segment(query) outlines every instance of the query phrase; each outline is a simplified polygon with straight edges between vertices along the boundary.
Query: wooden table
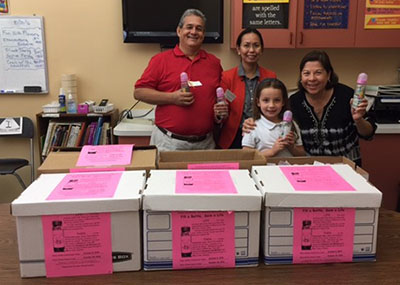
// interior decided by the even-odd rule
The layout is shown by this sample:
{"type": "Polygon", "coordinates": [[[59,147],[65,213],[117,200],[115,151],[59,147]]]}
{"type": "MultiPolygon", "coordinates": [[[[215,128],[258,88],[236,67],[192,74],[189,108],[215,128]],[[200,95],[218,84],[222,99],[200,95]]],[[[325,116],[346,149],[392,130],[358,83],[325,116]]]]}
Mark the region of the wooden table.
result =
{"type": "Polygon", "coordinates": [[[17,240],[14,217],[10,215],[9,204],[0,204],[0,284],[83,284],[87,285],[98,284],[170,284],[237,284],[244,285],[261,284],[328,284],[400,284],[400,213],[392,211],[381,209],[378,232],[377,262],[310,265],[281,265],[267,266],[263,264],[255,268],[221,269],[174,271],[135,272],[117,273],[110,275],[92,276],[48,279],[44,278],[38,278],[20,279],[17,240]]]}

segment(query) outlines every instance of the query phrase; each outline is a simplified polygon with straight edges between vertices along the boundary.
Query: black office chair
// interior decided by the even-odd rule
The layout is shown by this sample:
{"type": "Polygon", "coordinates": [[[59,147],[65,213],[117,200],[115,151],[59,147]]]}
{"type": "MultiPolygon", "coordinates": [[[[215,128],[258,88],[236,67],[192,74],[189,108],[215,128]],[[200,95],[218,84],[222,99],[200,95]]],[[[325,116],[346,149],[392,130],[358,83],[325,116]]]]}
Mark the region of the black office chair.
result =
{"type": "MultiPolygon", "coordinates": [[[[21,168],[26,166],[30,166],[31,170],[31,184],[34,179],[34,146],[33,142],[34,132],[34,126],[32,120],[24,116],[22,120],[23,121],[22,126],[22,134],[5,134],[0,131],[0,137],[3,138],[11,137],[30,138],[30,158],[29,160],[21,158],[0,158],[0,175],[14,175],[17,179],[21,186],[25,189],[27,187],[23,181],[20,176],[16,171],[21,168]]],[[[0,120],[2,123],[4,118],[0,118],[0,120]]],[[[19,119],[18,117],[14,119],[19,119]]]]}

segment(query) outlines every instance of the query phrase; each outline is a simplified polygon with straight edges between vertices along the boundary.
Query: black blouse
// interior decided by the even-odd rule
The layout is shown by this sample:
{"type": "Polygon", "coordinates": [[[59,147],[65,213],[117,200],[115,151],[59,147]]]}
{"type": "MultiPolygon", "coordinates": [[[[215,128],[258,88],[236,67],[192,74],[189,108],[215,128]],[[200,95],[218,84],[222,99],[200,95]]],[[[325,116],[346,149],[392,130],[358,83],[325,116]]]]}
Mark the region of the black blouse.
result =
{"type": "Polygon", "coordinates": [[[366,139],[371,139],[376,130],[376,126],[373,114],[371,112],[367,112],[365,119],[369,121],[372,125],[374,130],[371,136],[365,137],[358,134],[351,112],[350,101],[354,93],[353,89],[345,85],[338,83],[334,88],[333,94],[330,100],[324,108],[321,120],[319,120],[315,113],[313,108],[306,99],[304,91],[299,91],[290,97],[290,106],[295,120],[298,124],[300,129],[304,148],[308,154],[316,156],[344,156],[354,161],[361,166],[361,160],[359,142],[359,137],[366,139]]]}

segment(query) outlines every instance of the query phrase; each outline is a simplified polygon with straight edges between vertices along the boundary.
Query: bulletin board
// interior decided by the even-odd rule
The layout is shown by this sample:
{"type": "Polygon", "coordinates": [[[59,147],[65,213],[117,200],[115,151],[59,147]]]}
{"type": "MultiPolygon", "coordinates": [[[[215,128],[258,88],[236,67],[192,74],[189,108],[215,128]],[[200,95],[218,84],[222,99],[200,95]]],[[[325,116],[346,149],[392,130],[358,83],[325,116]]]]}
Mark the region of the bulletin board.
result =
{"type": "Polygon", "coordinates": [[[43,20],[42,16],[0,16],[0,95],[10,93],[48,93],[48,78],[46,56],[43,20]],[[37,87],[41,87],[39,92],[37,87]]]}

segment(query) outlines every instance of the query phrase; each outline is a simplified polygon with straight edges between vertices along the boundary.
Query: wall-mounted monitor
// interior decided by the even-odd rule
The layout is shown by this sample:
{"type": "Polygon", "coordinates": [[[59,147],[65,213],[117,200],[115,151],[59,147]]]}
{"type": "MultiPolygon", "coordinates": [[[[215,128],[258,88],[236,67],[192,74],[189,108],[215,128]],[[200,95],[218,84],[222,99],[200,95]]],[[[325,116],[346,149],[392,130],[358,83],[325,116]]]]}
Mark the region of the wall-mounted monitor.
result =
{"type": "Polygon", "coordinates": [[[178,43],[178,38],[176,34],[176,30],[181,16],[186,9],[191,8],[195,8],[201,10],[205,15],[207,19],[206,26],[206,31],[204,43],[223,43],[223,17],[224,13],[223,4],[223,0],[122,0],[123,26],[123,35],[125,43],[157,43],[170,46],[178,43]]]}

